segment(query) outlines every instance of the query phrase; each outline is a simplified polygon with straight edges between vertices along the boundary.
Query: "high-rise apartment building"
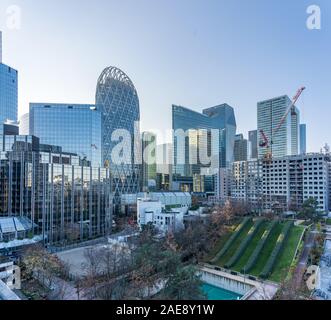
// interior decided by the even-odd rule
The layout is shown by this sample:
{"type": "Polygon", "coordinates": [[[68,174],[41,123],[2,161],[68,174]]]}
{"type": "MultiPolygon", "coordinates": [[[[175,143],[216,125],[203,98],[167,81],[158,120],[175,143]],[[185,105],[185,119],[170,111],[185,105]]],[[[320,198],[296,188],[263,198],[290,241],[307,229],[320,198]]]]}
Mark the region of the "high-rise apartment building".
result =
{"type": "MultiPolygon", "coordinates": [[[[258,131],[260,136],[259,139],[262,140],[261,129],[268,139],[272,150],[273,157],[281,157],[291,155],[295,155],[299,153],[299,131],[300,115],[297,108],[295,108],[296,112],[295,115],[290,112],[281,126],[278,131],[276,130],[286,112],[292,103],[289,97],[287,95],[263,101],[257,104],[257,113],[258,131]]],[[[258,157],[261,159],[268,151],[267,147],[263,147],[259,146],[258,151],[258,157]]]]}
{"type": "Polygon", "coordinates": [[[25,115],[20,118],[20,131],[24,134],[28,130],[30,135],[38,136],[42,144],[54,145],[61,146],[64,151],[78,154],[84,160],[88,161],[94,166],[103,166],[102,157],[101,128],[101,114],[94,105],[37,103],[30,103],[29,116],[25,115]]]}
{"type": "Polygon", "coordinates": [[[8,120],[13,121],[17,121],[18,113],[18,71],[2,63],[2,35],[0,30],[0,92],[0,124],[5,122],[8,120]]]}
{"type": "Polygon", "coordinates": [[[278,211],[283,212],[289,210],[297,211],[301,208],[303,203],[310,198],[316,199],[318,204],[318,210],[322,212],[328,212],[330,207],[330,197],[331,159],[329,154],[317,153],[307,154],[274,158],[269,163],[258,160],[233,163],[233,182],[231,192],[231,197],[235,199],[244,199],[251,205],[257,204],[257,209],[278,211]]]}
{"type": "Polygon", "coordinates": [[[140,115],[139,98],[133,83],[125,73],[116,67],[109,67],[104,70],[98,79],[96,93],[96,106],[101,111],[102,117],[102,158],[103,162],[106,166],[110,166],[113,177],[113,185],[115,193],[115,200],[119,205],[122,194],[127,194],[138,193],[140,186],[141,162],[141,148],[139,127],[140,115]],[[113,152],[115,147],[119,144],[120,140],[123,135],[125,136],[122,142],[122,153],[119,152],[115,158],[113,152]]]}

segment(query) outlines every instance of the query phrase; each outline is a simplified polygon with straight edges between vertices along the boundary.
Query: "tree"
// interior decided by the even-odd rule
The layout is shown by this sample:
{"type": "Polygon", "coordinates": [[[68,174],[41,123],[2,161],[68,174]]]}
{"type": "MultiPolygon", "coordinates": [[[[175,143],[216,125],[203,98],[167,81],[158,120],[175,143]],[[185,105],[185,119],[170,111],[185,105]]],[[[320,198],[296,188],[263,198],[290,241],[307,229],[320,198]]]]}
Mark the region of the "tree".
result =
{"type": "Polygon", "coordinates": [[[21,263],[22,267],[23,275],[26,279],[30,279],[35,277],[44,285],[50,288],[52,288],[55,278],[59,276],[66,277],[68,273],[68,269],[66,265],[55,255],[51,254],[40,245],[35,245],[30,247],[23,253],[21,263]]]}
{"type": "Polygon", "coordinates": [[[201,287],[202,287],[202,283],[198,275],[195,267],[191,265],[189,266],[181,266],[181,265],[176,268],[176,271],[172,274],[170,276],[161,295],[163,299],[172,300],[199,300],[206,299],[206,297],[203,293],[201,287]]]}
{"type": "Polygon", "coordinates": [[[82,266],[85,273],[84,280],[83,285],[84,283],[84,290],[89,299],[96,299],[97,297],[98,281],[102,271],[103,271],[102,264],[102,256],[101,251],[94,248],[87,248],[84,253],[85,261],[82,266]]]}
{"type": "Polygon", "coordinates": [[[314,220],[315,222],[318,217],[318,211],[317,213],[318,205],[318,201],[314,198],[311,197],[305,201],[302,206],[300,213],[305,219],[314,220]]]}

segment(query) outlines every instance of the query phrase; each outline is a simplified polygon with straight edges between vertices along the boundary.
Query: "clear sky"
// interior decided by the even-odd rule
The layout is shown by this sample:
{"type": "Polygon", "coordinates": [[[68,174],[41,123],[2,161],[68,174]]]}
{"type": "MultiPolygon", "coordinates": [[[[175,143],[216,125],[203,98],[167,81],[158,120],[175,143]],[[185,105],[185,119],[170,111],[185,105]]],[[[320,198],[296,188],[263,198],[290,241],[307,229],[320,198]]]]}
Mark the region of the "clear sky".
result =
{"type": "Polygon", "coordinates": [[[226,102],[235,108],[238,130],[247,136],[247,131],[256,128],[256,102],[284,94],[292,97],[300,86],[305,85],[307,90],[298,104],[302,114],[302,121],[308,125],[308,151],[318,151],[326,141],[331,143],[331,59],[331,0],[125,0],[15,0],[0,0],[0,26],[4,33],[4,62],[19,70],[19,114],[28,112],[28,102],[94,103],[96,82],[99,75],[106,66],[117,66],[127,73],[136,86],[140,98],[142,125],[143,130],[156,128],[164,130],[171,127],[171,104],[178,104],[200,111],[204,108],[226,102]],[[307,7],[313,4],[319,5],[322,13],[322,30],[307,30],[307,7]],[[9,30],[6,23],[6,8],[14,4],[21,8],[21,25],[19,30],[9,30]]]}

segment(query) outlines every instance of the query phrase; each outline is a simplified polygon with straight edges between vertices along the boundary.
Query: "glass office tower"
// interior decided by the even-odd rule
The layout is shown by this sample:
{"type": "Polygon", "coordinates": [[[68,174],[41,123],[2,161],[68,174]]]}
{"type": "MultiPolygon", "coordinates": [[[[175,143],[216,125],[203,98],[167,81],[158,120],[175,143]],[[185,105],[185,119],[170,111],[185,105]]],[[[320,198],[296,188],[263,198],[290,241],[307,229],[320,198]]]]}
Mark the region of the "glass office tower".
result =
{"type": "Polygon", "coordinates": [[[64,151],[78,154],[82,158],[89,162],[94,166],[103,166],[101,155],[102,146],[101,143],[101,114],[94,105],[68,104],[30,103],[30,108],[29,117],[25,116],[21,118],[20,128],[23,133],[28,127],[30,135],[34,135],[40,137],[40,142],[44,144],[61,146],[64,151]],[[29,120],[29,124],[25,123],[29,120]]]}
{"type": "Polygon", "coordinates": [[[17,122],[18,112],[18,72],[14,69],[2,63],[2,33],[0,30],[0,125],[5,122],[10,121],[17,122]]]}
{"type": "Polygon", "coordinates": [[[306,145],[306,124],[300,124],[300,154],[306,154],[307,150],[306,145]]]}
{"type": "Polygon", "coordinates": [[[234,145],[236,130],[236,122],[233,108],[226,104],[225,104],[203,110],[202,114],[180,106],[173,105],[172,112],[172,119],[173,129],[175,133],[173,138],[174,154],[174,159],[173,178],[174,182],[179,181],[183,184],[189,184],[191,178],[191,184],[193,184],[192,179],[194,175],[199,175],[210,166],[202,163],[199,158],[201,149],[206,148],[208,156],[216,157],[217,169],[222,168],[229,167],[234,159],[234,145]],[[177,133],[181,130],[185,131],[185,142],[180,141],[177,133]],[[217,131],[218,135],[217,140],[213,134],[213,130],[217,131]],[[185,183],[183,177],[189,178],[185,183]],[[192,158],[193,153],[196,155],[192,158]]]}
{"type": "Polygon", "coordinates": [[[115,67],[107,67],[102,73],[98,79],[96,93],[96,105],[102,114],[102,159],[105,165],[111,168],[113,179],[113,185],[115,193],[115,200],[119,203],[121,194],[133,194],[139,191],[141,165],[141,151],[139,125],[140,117],[139,98],[136,90],[132,82],[124,72],[115,67]],[[130,136],[125,138],[122,145],[124,151],[122,154],[121,164],[113,159],[112,154],[113,150],[120,142],[120,137],[124,132],[130,136]],[[112,135],[120,135],[114,138],[116,141],[112,141],[112,135]]]}
{"type": "Polygon", "coordinates": [[[258,135],[257,130],[251,130],[253,131],[249,131],[248,136],[249,136],[250,150],[250,155],[251,159],[257,159],[258,157],[258,135]]]}
{"type": "Polygon", "coordinates": [[[18,83],[17,85],[18,77],[18,72],[14,69],[4,64],[0,63],[0,123],[6,122],[8,120],[17,121],[18,113],[18,83]]]}
{"type": "Polygon", "coordinates": [[[34,223],[32,236],[41,235],[44,243],[65,245],[107,235],[111,232],[112,218],[112,204],[111,181],[109,169],[82,165],[78,155],[62,152],[61,147],[42,145],[36,136],[0,135],[0,217],[23,217],[34,223]]]}
{"type": "MultiPolygon", "coordinates": [[[[257,104],[257,116],[259,140],[263,140],[260,131],[263,130],[268,139],[270,144],[273,142],[272,147],[272,151],[273,157],[280,157],[297,154],[299,141],[298,137],[299,133],[298,127],[299,119],[299,113],[297,116],[293,116],[290,112],[278,131],[275,134],[275,131],[292,102],[287,95],[263,101],[257,104]]],[[[258,157],[261,158],[267,153],[268,149],[265,147],[258,147],[258,157]]]]}

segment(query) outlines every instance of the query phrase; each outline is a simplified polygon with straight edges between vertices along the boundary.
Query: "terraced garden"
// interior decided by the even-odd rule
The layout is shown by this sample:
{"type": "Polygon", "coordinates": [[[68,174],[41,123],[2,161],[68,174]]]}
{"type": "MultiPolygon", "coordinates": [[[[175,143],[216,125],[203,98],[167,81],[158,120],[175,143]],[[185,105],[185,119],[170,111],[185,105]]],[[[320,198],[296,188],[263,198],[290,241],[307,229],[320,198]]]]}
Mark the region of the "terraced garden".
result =
{"type": "Polygon", "coordinates": [[[218,266],[227,268],[235,271],[278,282],[280,282],[288,272],[294,257],[297,247],[299,244],[304,228],[300,226],[294,226],[292,222],[267,221],[263,219],[255,219],[245,218],[239,226],[224,240],[219,250],[209,262],[218,266]]]}

